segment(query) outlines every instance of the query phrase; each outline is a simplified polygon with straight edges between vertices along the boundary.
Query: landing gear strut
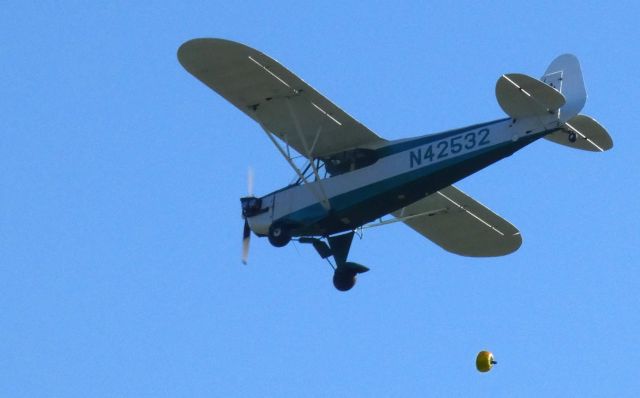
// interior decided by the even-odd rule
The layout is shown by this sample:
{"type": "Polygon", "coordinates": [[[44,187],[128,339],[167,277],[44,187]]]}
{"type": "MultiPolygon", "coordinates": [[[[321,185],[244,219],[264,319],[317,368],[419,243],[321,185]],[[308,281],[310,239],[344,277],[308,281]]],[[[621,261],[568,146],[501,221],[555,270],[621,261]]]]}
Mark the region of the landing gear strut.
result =
{"type": "Polygon", "coordinates": [[[360,264],[346,261],[354,234],[354,231],[346,234],[335,236],[327,237],[328,245],[319,239],[313,238],[302,238],[298,241],[302,243],[311,243],[322,258],[334,257],[335,263],[333,279],[333,283],[336,289],[340,291],[349,291],[356,283],[357,274],[366,272],[370,269],[360,264]]]}

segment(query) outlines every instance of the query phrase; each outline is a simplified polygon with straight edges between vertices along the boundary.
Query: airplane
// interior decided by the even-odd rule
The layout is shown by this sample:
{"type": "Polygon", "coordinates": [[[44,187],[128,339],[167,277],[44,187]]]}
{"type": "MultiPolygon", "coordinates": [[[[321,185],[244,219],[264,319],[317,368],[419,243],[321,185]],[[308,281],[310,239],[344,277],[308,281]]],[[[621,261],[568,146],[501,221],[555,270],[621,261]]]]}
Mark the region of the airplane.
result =
{"type": "Polygon", "coordinates": [[[347,260],[353,237],[364,228],[402,222],[449,252],[468,257],[505,256],[521,247],[522,239],[519,230],[492,211],[452,185],[462,179],[510,155],[541,138],[576,149],[599,152],[611,149],[614,143],[605,128],[592,118],[580,113],[586,101],[586,92],[579,62],[574,55],[564,54],[554,59],[540,79],[517,73],[503,74],[496,83],[495,94],[498,102],[507,117],[439,133],[391,141],[384,139],[357,121],[271,57],[243,44],[223,39],[200,38],[186,41],[178,50],[178,60],[188,72],[255,121],[295,172],[296,181],[259,198],[249,188],[249,195],[240,199],[244,221],[242,262],[246,264],[251,233],[268,239],[274,247],[283,247],[293,239],[313,246],[321,257],[328,260],[334,270],[332,283],[340,291],[348,291],[355,285],[357,275],[369,270],[363,265],[347,260]]]}

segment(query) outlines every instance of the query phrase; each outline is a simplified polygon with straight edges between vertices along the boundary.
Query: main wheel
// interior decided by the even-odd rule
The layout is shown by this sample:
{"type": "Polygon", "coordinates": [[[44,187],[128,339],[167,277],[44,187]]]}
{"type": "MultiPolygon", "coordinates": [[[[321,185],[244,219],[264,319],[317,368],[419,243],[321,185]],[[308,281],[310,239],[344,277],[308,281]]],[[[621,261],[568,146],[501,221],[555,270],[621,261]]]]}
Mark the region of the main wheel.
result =
{"type": "Polygon", "coordinates": [[[568,139],[571,143],[575,143],[577,139],[577,136],[575,132],[570,132],[572,133],[569,133],[568,139]]]}
{"type": "Polygon", "coordinates": [[[284,224],[280,223],[274,223],[269,227],[268,237],[269,241],[273,246],[278,247],[282,247],[288,244],[291,239],[291,235],[289,230],[284,224]]]}
{"type": "Polygon", "coordinates": [[[333,278],[333,283],[336,289],[340,291],[346,291],[350,290],[354,286],[356,282],[356,278],[357,274],[355,272],[343,270],[335,270],[333,278]]]}

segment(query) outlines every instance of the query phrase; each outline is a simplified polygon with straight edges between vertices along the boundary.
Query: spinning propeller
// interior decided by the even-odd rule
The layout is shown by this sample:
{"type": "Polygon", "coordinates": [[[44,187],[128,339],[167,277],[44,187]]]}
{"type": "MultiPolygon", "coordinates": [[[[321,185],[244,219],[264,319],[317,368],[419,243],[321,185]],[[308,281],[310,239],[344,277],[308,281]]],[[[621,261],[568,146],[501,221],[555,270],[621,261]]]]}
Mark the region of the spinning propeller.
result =
{"type": "MultiPolygon", "coordinates": [[[[245,220],[244,224],[242,246],[242,263],[246,265],[247,263],[249,252],[251,232],[248,222],[247,218],[244,214],[243,216],[245,220]]],[[[249,166],[248,173],[247,183],[248,187],[248,193],[247,197],[254,197],[253,190],[253,184],[254,180],[253,169],[249,166]]]]}
{"type": "Polygon", "coordinates": [[[244,230],[243,229],[242,251],[242,263],[246,265],[247,263],[249,252],[250,241],[251,231],[248,222],[245,217],[244,230]]]}

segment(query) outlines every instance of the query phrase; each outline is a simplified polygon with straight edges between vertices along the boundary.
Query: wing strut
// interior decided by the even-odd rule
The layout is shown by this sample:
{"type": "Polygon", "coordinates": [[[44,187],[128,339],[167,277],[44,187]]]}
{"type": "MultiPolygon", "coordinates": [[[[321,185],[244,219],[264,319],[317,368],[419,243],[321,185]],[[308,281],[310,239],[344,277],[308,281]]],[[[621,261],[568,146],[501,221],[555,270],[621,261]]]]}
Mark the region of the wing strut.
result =
{"type": "MultiPolygon", "coordinates": [[[[323,188],[319,174],[316,166],[311,155],[311,151],[309,148],[304,135],[301,130],[298,118],[297,117],[290,103],[291,99],[286,97],[286,101],[289,112],[294,122],[295,128],[297,133],[303,144],[304,149],[306,153],[305,154],[310,164],[314,174],[317,182],[320,195],[321,196],[320,201],[322,205],[325,210],[330,210],[330,205],[326,194],[323,188]]],[[[322,131],[322,123],[318,127],[316,134],[316,138],[314,141],[314,147],[316,142],[322,131]]]]}
{"type": "MultiPolygon", "coordinates": [[[[320,202],[327,211],[329,210],[329,203],[324,192],[320,186],[321,192],[311,189],[311,185],[302,172],[295,164],[291,159],[291,158],[278,142],[274,138],[272,133],[261,123],[259,123],[261,127],[268,137],[278,150],[295,172],[302,181],[309,187],[313,194],[317,196],[320,202]]],[[[317,170],[312,161],[311,163],[313,168],[317,177],[317,170]]]]}
{"type": "MultiPolygon", "coordinates": [[[[431,216],[445,212],[449,210],[448,208],[442,208],[438,209],[426,211],[411,215],[395,217],[391,219],[387,219],[385,220],[381,219],[377,222],[366,224],[360,227],[360,229],[365,229],[383,226],[386,225],[398,222],[404,222],[411,219],[419,217],[427,216],[431,216]]],[[[403,215],[405,208],[401,209],[403,215]]]]}

